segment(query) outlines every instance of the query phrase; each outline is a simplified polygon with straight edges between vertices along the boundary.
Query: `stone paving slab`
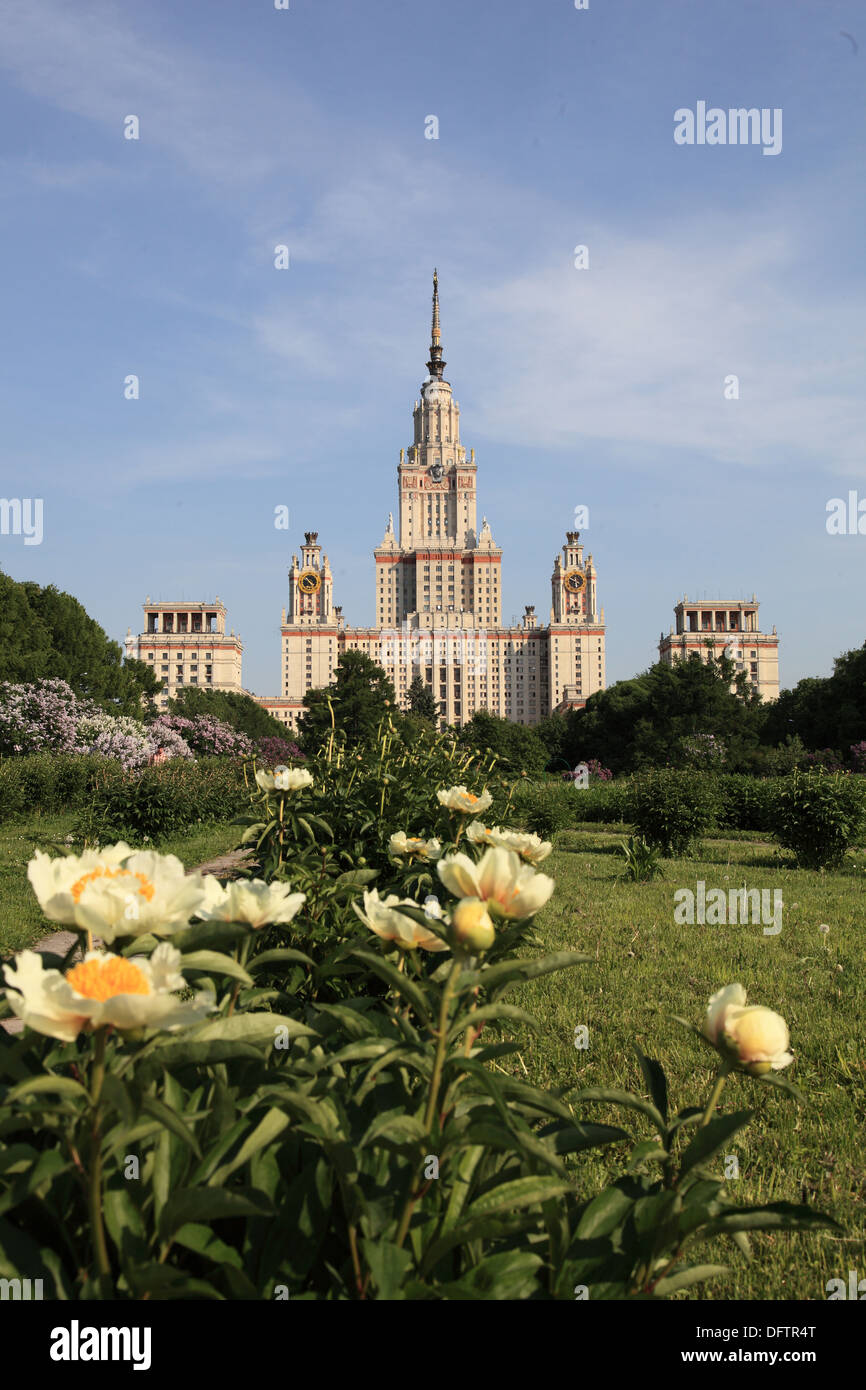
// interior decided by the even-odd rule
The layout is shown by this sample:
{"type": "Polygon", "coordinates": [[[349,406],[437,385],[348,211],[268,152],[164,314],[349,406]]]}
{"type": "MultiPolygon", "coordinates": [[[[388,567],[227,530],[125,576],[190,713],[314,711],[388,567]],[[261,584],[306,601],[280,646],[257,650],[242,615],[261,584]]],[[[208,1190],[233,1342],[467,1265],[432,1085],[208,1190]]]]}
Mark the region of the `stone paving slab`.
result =
{"type": "MultiPolygon", "coordinates": [[[[252,849],[243,849],[229,852],[213,860],[188,870],[188,873],[196,872],[226,876],[242,865],[251,853],[252,849]]],[[[78,939],[75,933],[68,931],[60,931],[41,938],[31,949],[41,953],[65,956],[78,939]]],[[[19,1034],[24,1026],[23,1021],[17,1018],[0,1020],[0,1028],[9,1034],[19,1034]]]]}

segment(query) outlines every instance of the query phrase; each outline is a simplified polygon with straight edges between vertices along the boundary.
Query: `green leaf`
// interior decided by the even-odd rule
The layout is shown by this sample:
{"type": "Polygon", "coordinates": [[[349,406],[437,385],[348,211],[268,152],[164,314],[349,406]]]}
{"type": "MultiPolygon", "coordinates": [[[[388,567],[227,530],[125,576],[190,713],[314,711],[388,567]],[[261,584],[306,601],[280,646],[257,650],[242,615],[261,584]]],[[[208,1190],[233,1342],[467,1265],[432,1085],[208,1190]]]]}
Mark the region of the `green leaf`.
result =
{"type": "Polygon", "coordinates": [[[20,1083],[11,1089],[7,1094],[5,1103],[10,1104],[27,1096],[52,1093],[78,1100],[84,1099],[89,1104],[90,1098],[86,1088],[72,1078],[49,1075],[42,1075],[20,1083]]]}
{"type": "Polygon", "coordinates": [[[634,1205],[634,1199],[615,1185],[605,1189],[589,1203],[582,1215],[576,1231],[577,1240],[592,1240],[609,1234],[622,1224],[634,1205]]]}
{"type": "Polygon", "coordinates": [[[704,1239],[717,1234],[733,1234],[738,1231],[765,1230],[799,1230],[806,1231],[825,1226],[843,1233],[844,1229],[833,1217],[815,1211],[809,1206],[784,1202],[776,1202],[757,1207],[738,1209],[721,1214],[700,1229],[700,1238],[704,1239]]]}
{"type": "Polygon", "coordinates": [[[653,1286],[653,1297],[665,1298],[683,1288],[689,1287],[715,1277],[729,1273],[730,1269],[724,1265],[703,1265],[681,1266],[653,1286]]]}
{"type": "Polygon", "coordinates": [[[230,956],[211,950],[199,950],[183,955],[181,964],[184,971],[189,969],[226,975],[239,980],[246,985],[251,986],[253,982],[250,976],[242,966],[230,956]]]}
{"type": "Polygon", "coordinates": [[[425,1021],[431,1021],[432,1015],[425,994],[418,985],[404,973],[400,971],[389,961],[362,948],[354,948],[351,952],[352,956],[364,962],[375,974],[412,1005],[425,1021]]]}
{"type": "Polygon", "coordinates": [[[586,954],[567,951],[560,951],[541,958],[526,960],[510,960],[493,966],[485,967],[473,974],[472,984],[480,983],[488,990],[500,987],[515,980],[528,980],[561,970],[575,967],[580,964],[595,964],[595,957],[586,954]]]}
{"type": "Polygon", "coordinates": [[[471,1221],[539,1204],[573,1190],[572,1180],[543,1176],[529,1176],[501,1184],[477,1199],[470,1205],[465,1214],[466,1220],[471,1221]]]}
{"type": "Polygon", "coordinates": [[[635,1145],[631,1155],[627,1169],[627,1173],[633,1173],[644,1163],[657,1161],[664,1162],[669,1158],[668,1152],[653,1140],[644,1140],[635,1145]]]}
{"type": "Polygon", "coordinates": [[[242,1257],[239,1251],[214,1235],[209,1227],[196,1223],[187,1223],[177,1230],[173,1238],[174,1242],[201,1255],[212,1262],[220,1264],[229,1264],[239,1269],[242,1268],[242,1257]]]}
{"type": "Polygon", "coordinates": [[[668,1096],[666,1076],[660,1063],[656,1060],[645,1056],[635,1044],[634,1048],[652,1100],[656,1108],[666,1124],[668,1112],[668,1096]]]}
{"type": "Polygon", "coordinates": [[[290,1017],[266,1012],[233,1015],[229,1018],[221,1018],[205,1024],[196,1029],[193,1040],[197,1043],[217,1041],[242,1041],[258,1043],[267,1042],[273,1043],[277,1030],[285,1028],[289,1038],[318,1036],[314,1030],[290,1017]]]}
{"type": "Polygon", "coordinates": [[[476,1027],[478,1023],[500,1019],[524,1024],[537,1031],[539,1025],[537,1020],[530,1014],[518,1006],[502,1002],[496,1002],[467,1011],[457,1018],[447,1036],[447,1041],[449,1045],[469,1027],[476,1027]]]}
{"type": "Polygon", "coordinates": [[[698,1130],[685,1150],[682,1157],[679,1172],[680,1179],[696,1166],[706,1161],[722,1149],[732,1136],[749,1123],[753,1113],[750,1109],[726,1115],[713,1117],[709,1123],[698,1130]]]}
{"type": "Polygon", "coordinates": [[[399,1145],[424,1143],[425,1131],[421,1122],[414,1116],[406,1113],[404,1107],[398,1107],[374,1117],[359,1144],[360,1150],[373,1143],[386,1141],[399,1145]]]}
{"type": "Polygon", "coordinates": [[[109,1188],[104,1192],[102,1206],[106,1227],[124,1266],[130,1261],[143,1261],[147,1256],[147,1240],[141,1212],[133,1197],[129,1182],[120,1187],[109,1188]]]}
{"type": "Polygon", "coordinates": [[[143,1112],[150,1115],[157,1120],[171,1133],[183,1143],[200,1159],[201,1155],[196,1139],[180,1117],[172,1108],[153,1096],[147,1096],[142,1099],[141,1107],[143,1112]]]}
{"type": "Polygon", "coordinates": [[[528,1252],[509,1251],[487,1257],[456,1281],[438,1285],[436,1291],[439,1297],[457,1301],[495,1300],[500,1301],[529,1299],[538,1289],[538,1270],[544,1264],[540,1256],[528,1252]]]}
{"type": "Polygon", "coordinates": [[[370,1270],[379,1298],[383,1300],[397,1300],[402,1298],[401,1285],[406,1273],[412,1264],[412,1257],[409,1251],[386,1241],[362,1239],[360,1243],[364,1261],[370,1270]]]}
{"type": "Polygon", "coordinates": [[[629,1135],[619,1127],[600,1124],[588,1124],[573,1123],[558,1126],[547,1126],[538,1133],[543,1138],[551,1137],[554,1152],[558,1154],[574,1153],[601,1146],[630,1139],[629,1135]]]}
{"type": "Polygon", "coordinates": [[[571,1098],[575,1105],[583,1101],[598,1101],[634,1110],[647,1116],[662,1134],[665,1130],[665,1123],[663,1117],[655,1106],[641,1097],[623,1090],[598,1087],[594,1087],[575,1092],[571,1098]]]}
{"type": "Polygon", "coordinates": [[[208,1223],[217,1220],[236,1217],[270,1217],[274,1215],[274,1207],[264,1196],[250,1189],[228,1191],[222,1188],[209,1186],[202,1188],[181,1188],[170,1195],[159,1219],[159,1236],[162,1241],[170,1240],[176,1231],[189,1222],[208,1223]]]}
{"type": "Polygon", "coordinates": [[[249,935],[249,928],[241,924],[210,921],[201,921],[172,935],[171,944],[182,952],[189,950],[224,948],[234,946],[249,935]]]}
{"type": "Polygon", "coordinates": [[[244,1142],[231,1160],[216,1170],[208,1180],[210,1186],[219,1185],[234,1171],[245,1164],[258,1151],[273,1142],[289,1124],[289,1118],[279,1109],[271,1108],[244,1142]]]}
{"type": "Polygon", "coordinates": [[[248,963],[249,972],[254,973],[264,966],[287,961],[313,966],[314,962],[309,956],[298,950],[291,948],[275,948],[261,953],[248,963]]]}

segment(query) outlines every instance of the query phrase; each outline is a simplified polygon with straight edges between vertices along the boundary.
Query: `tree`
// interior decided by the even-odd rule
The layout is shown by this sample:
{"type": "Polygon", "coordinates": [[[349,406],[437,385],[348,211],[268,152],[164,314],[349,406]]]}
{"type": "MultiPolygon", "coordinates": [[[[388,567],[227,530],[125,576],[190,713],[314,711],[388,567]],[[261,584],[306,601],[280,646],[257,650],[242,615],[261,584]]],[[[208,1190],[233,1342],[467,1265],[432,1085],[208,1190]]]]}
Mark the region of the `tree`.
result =
{"type": "Polygon", "coordinates": [[[64,679],[78,696],[91,699],[113,713],[141,714],[143,701],[151,699],[160,686],[157,678],[147,664],[137,661],[124,662],[121,646],[112,640],[74,597],[52,586],[42,587],[31,581],[17,582],[0,572],[0,679],[26,683],[50,676],[64,679]]]}
{"type": "Polygon", "coordinates": [[[323,746],[331,731],[333,709],[333,726],[352,747],[370,740],[384,717],[396,711],[394,687],[386,674],[366,653],[351,649],[343,652],[338,659],[334,685],[309,691],[304,696],[305,713],[299,719],[299,731],[304,752],[315,753],[323,746]]]}
{"type": "Polygon", "coordinates": [[[498,754],[508,770],[518,775],[525,772],[529,775],[541,773],[549,762],[549,752],[533,727],[522,725],[482,710],[475,713],[472,718],[459,732],[458,739],[461,744],[498,754]]]}
{"type": "Polygon", "coordinates": [[[768,714],[765,732],[766,742],[779,743],[789,735],[798,735],[809,749],[835,748],[847,756],[850,747],[866,737],[866,644],[842,654],[835,660],[833,674],[826,678],[804,678],[792,689],[783,690],[768,714]]]}
{"type": "Polygon", "coordinates": [[[287,737],[286,727],[251,697],[237,692],[186,686],[169,704],[169,711],[191,718],[201,714],[208,714],[257,741],[265,737],[287,737]]]}
{"type": "Polygon", "coordinates": [[[568,735],[565,757],[574,764],[596,757],[615,772],[632,771],[644,767],[680,763],[683,739],[698,734],[712,734],[729,749],[728,767],[732,769],[746,762],[748,752],[756,746],[765,715],[759,697],[742,672],[736,675],[733,663],[725,656],[705,661],[694,655],[670,665],[659,662],[632,680],[620,682],[591,696],[583,710],[571,710],[568,716],[568,735]]]}
{"type": "Polygon", "coordinates": [[[440,704],[435,699],[431,690],[424,681],[419,673],[413,679],[407,691],[408,712],[417,717],[434,723],[439,718],[440,704]]]}

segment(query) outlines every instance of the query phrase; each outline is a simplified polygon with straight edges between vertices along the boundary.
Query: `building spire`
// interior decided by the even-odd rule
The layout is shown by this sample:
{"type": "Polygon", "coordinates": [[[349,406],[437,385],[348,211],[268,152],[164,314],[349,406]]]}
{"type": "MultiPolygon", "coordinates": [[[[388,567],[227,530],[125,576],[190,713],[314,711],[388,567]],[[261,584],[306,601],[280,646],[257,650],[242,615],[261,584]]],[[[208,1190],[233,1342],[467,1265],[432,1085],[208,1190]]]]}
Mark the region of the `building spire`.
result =
{"type": "Polygon", "coordinates": [[[427,364],[431,376],[442,379],[446,364],[442,356],[441,338],[439,312],[438,273],[434,267],[433,280],[432,321],[430,359],[427,364]]]}

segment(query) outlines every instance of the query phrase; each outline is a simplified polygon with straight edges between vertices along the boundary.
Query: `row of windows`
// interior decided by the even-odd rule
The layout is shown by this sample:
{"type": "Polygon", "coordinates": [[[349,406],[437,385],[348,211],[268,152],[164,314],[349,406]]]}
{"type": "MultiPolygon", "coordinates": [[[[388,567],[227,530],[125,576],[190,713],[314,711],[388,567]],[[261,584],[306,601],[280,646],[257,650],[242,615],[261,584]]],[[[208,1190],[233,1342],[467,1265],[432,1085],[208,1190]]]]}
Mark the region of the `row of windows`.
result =
{"type": "MultiPolygon", "coordinates": [[[[169,660],[169,652],[162,652],[161,657],[162,661],[165,661],[169,660]]],[[[204,659],[207,661],[212,661],[212,652],[207,652],[204,659]]],[[[155,660],[155,654],[153,651],[148,654],[150,660],[155,660]]],[[[197,653],[187,659],[196,660],[198,655],[197,653]]]]}

